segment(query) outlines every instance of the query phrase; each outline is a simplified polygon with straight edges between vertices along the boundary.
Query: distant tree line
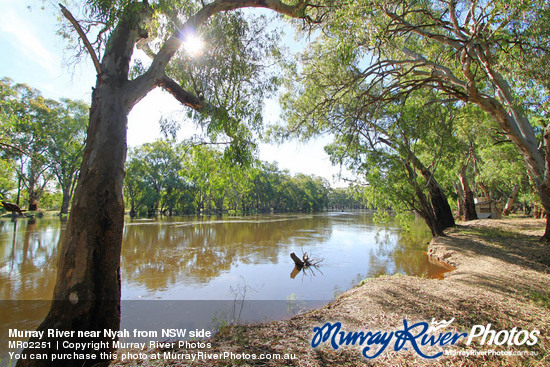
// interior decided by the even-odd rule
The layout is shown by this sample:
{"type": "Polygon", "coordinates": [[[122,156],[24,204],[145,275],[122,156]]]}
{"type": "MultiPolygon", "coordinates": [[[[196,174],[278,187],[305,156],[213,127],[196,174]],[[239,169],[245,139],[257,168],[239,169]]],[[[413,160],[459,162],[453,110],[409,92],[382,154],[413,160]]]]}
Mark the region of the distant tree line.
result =
{"type": "Polygon", "coordinates": [[[125,189],[126,207],[132,216],[139,216],[160,214],[169,215],[199,213],[224,213],[313,212],[327,209],[358,208],[364,207],[350,189],[332,189],[326,179],[312,175],[298,174],[293,176],[287,171],[278,169],[277,164],[259,161],[246,165],[233,165],[218,149],[205,145],[190,146],[184,143],[177,144],[164,140],[158,140],[152,143],[147,143],[135,148],[130,149],[126,167],[125,189]]]}
{"type": "MultiPolygon", "coordinates": [[[[328,181],[320,177],[298,174],[294,176],[271,163],[255,161],[242,165],[237,165],[219,150],[207,145],[177,144],[169,140],[158,140],[129,150],[124,187],[127,211],[132,215],[148,216],[160,214],[171,215],[198,213],[223,213],[310,212],[332,209],[364,208],[363,200],[356,190],[345,188],[331,189],[328,181]]],[[[61,214],[67,214],[75,187],[83,154],[89,108],[85,103],[68,99],[55,100],[43,97],[41,92],[24,84],[16,83],[6,77],[0,80],[0,198],[32,211],[41,208],[58,209],[61,214]]]]}

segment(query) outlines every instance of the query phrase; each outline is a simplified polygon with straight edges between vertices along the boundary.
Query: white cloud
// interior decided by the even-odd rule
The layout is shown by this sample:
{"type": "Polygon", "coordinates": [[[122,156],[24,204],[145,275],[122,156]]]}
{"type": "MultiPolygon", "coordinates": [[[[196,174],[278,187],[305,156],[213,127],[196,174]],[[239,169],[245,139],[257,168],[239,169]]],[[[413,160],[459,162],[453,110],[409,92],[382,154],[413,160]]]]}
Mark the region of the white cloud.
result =
{"type": "Polygon", "coordinates": [[[57,57],[46,48],[41,40],[37,37],[30,24],[10,7],[3,7],[3,11],[0,15],[0,31],[4,34],[1,36],[7,39],[24,55],[31,61],[37,64],[50,74],[54,75],[58,73],[59,67],[59,61],[57,57]]]}

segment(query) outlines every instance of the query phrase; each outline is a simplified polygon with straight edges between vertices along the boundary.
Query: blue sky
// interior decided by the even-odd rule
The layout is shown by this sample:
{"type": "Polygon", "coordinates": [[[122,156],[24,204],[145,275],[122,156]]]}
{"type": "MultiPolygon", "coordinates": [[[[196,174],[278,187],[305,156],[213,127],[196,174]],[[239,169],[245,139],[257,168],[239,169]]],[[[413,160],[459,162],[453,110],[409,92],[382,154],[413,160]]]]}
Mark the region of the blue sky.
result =
{"type": "MultiPolygon", "coordinates": [[[[70,50],[66,50],[64,40],[56,34],[58,27],[57,17],[61,14],[55,14],[53,9],[41,10],[41,1],[16,0],[0,0],[0,49],[2,53],[0,60],[0,77],[8,77],[19,83],[25,83],[39,90],[47,97],[56,99],[63,97],[82,100],[89,103],[96,74],[91,61],[87,59],[75,66],[67,66],[67,59],[71,57],[70,50]]],[[[342,187],[343,183],[333,180],[333,176],[338,173],[339,168],[331,166],[328,157],[324,152],[323,147],[330,139],[325,137],[306,143],[291,141],[279,146],[264,144],[260,146],[259,158],[268,162],[277,161],[281,169],[287,169],[294,173],[313,174],[327,178],[334,185],[342,187]]],[[[154,90],[135,107],[129,115],[128,142],[129,146],[134,146],[155,140],[161,135],[158,122],[162,115],[184,120],[186,111],[172,97],[160,90],[154,90]]],[[[275,100],[266,104],[264,119],[269,123],[278,120],[280,111],[275,100]]],[[[193,135],[193,124],[189,122],[182,122],[181,135],[193,135]]],[[[289,27],[288,34],[293,31],[289,27]]]]}

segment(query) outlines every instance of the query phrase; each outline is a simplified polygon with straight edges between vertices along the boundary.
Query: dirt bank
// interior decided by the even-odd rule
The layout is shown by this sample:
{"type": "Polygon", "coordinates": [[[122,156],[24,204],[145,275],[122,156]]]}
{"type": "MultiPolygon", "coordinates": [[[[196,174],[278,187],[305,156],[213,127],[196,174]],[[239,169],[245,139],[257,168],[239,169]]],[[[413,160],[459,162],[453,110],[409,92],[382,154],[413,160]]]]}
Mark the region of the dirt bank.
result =
{"type": "MultiPolygon", "coordinates": [[[[544,220],[516,219],[480,220],[462,224],[448,231],[446,237],[434,239],[429,248],[429,255],[457,267],[442,280],[405,276],[384,276],[366,280],[356,287],[342,294],[338,299],[322,308],[299,315],[289,320],[276,321],[265,324],[223,328],[210,342],[212,348],[200,350],[209,353],[229,352],[262,355],[271,354],[293,354],[298,358],[291,360],[211,360],[207,361],[167,360],[145,360],[126,363],[117,360],[111,365],[138,366],[222,366],[226,365],[261,366],[415,366],[424,365],[469,366],[550,366],[550,330],[550,245],[537,241],[544,231],[544,220]],[[430,323],[433,317],[437,321],[455,319],[453,323],[441,331],[464,332],[469,333],[474,325],[491,324],[491,330],[540,330],[538,341],[534,346],[489,346],[476,343],[465,345],[463,337],[455,346],[421,348],[425,354],[432,355],[444,350],[465,351],[521,351],[530,355],[516,356],[479,355],[470,357],[444,355],[433,360],[421,358],[411,348],[394,351],[393,343],[377,358],[368,360],[361,356],[361,347],[345,346],[335,351],[327,342],[315,349],[311,347],[314,327],[319,327],[328,322],[342,322],[342,330],[355,331],[402,330],[404,318],[410,323],[426,321],[430,323]]],[[[164,350],[147,350],[147,353],[164,352],[193,354],[198,350],[164,350]]]]}

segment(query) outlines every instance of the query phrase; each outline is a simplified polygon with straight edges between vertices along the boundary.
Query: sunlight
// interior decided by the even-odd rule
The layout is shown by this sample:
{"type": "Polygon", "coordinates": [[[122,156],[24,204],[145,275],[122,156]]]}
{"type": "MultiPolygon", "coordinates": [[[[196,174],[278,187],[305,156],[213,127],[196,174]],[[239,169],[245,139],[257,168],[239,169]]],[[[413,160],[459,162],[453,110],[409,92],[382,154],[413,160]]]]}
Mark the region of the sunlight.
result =
{"type": "Polygon", "coordinates": [[[199,55],[204,47],[204,43],[202,39],[196,34],[195,33],[191,33],[186,36],[183,42],[183,46],[186,51],[189,55],[194,57],[199,55]]]}

